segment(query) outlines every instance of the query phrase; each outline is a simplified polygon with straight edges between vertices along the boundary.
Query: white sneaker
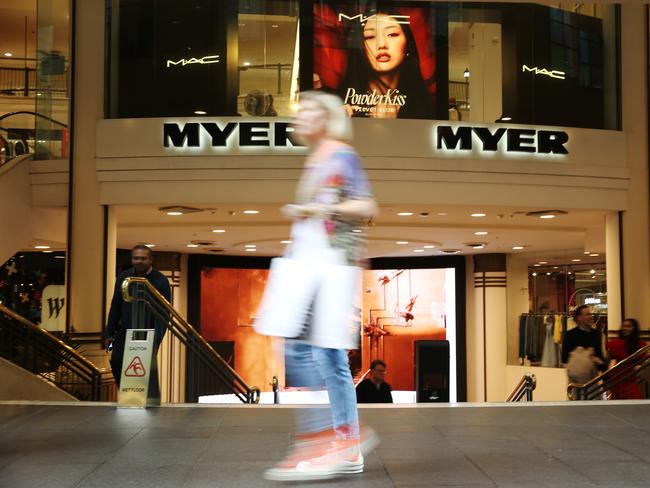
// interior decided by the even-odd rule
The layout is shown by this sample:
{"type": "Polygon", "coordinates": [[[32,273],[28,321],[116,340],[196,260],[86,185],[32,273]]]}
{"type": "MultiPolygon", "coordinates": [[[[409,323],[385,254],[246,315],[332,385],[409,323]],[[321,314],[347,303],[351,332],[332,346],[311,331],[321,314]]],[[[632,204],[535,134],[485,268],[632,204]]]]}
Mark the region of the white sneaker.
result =
{"type": "Polygon", "coordinates": [[[363,472],[364,468],[364,457],[358,449],[355,460],[349,460],[350,449],[333,449],[333,450],[318,457],[305,461],[301,461],[296,468],[296,475],[302,475],[301,480],[311,480],[328,479],[344,475],[358,474],[363,472]]]}

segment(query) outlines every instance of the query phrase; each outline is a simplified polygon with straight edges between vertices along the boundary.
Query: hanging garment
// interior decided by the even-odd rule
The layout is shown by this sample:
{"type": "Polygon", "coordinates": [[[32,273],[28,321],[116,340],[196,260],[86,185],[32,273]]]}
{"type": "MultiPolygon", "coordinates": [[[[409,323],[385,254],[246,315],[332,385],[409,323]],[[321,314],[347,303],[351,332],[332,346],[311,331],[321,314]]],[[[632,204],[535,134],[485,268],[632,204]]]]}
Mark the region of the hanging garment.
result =
{"type": "Polygon", "coordinates": [[[557,314],[554,318],[554,330],[553,339],[556,344],[561,344],[562,340],[563,328],[563,315],[557,314]]]}
{"type": "Polygon", "coordinates": [[[546,331],[545,336],[544,347],[542,357],[542,367],[558,367],[558,352],[556,343],[554,341],[554,335],[555,321],[554,317],[551,317],[545,328],[546,331]]]}

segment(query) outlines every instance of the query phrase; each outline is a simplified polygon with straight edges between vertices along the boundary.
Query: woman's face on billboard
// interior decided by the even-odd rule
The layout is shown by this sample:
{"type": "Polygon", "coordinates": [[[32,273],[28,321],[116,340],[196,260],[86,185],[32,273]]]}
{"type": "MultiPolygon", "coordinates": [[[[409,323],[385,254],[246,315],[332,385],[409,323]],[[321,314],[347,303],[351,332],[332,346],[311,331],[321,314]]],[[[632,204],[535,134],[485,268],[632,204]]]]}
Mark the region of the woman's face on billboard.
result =
{"type": "Polygon", "coordinates": [[[365,53],[370,65],[374,71],[381,73],[385,73],[393,71],[399,67],[403,61],[406,55],[406,37],[401,26],[394,18],[384,14],[378,14],[368,19],[363,29],[365,53]]]}

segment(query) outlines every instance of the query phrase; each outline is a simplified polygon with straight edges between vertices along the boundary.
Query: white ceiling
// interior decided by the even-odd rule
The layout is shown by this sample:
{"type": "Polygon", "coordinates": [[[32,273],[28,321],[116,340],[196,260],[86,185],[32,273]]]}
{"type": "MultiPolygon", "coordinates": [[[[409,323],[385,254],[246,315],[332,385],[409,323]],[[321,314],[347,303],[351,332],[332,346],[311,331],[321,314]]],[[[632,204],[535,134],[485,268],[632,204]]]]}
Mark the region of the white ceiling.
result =
{"type": "MultiPolygon", "coordinates": [[[[549,220],[525,216],[516,212],[541,209],[520,209],[501,207],[442,207],[420,206],[413,208],[384,206],[374,224],[367,228],[369,256],[443,256],[441,249],[460,249],[463,254],[492,253],[519,253],[528,257],[530,262],[547,261],[551,264],[562,264],[578,258],[585,262],[604,262],[604,214],[598,211],[570,210],[568,214],[549,220]],[[480,250],[469,248],[466,243],[483,242],[487,246],[480,250]],[[415,215],[408,217],[396,216],[401,211],[412,211],[415,215]],[[486,212],[485,218],[474,218],[469,215],[475,212],[486,212]],[[584,256],[585,249],[601,255],[597,257],[584,256]],[[512,247],[518,245],[526,246],[524,250],[513,252],[512,247]],[[487,236],[475,236],[478,231],[488,231],[487,236]],[[434,249],[425,249],[423,245],[435,245],[434,249]],[[424,249],[421,253],[414,253],[415,249],[424,249]],[[409,244],[396,244],[406,240],[409,244]],[[419,216],[423,212],[429,216],[419,216]]],[[[290,224],[281,216],[278,205],[255,205],[251,208],[261,212],[256,215],[247,215],[242,212],[252,207],[219,204],[203,206],[204,212],[172,217],[152,206],[117,206],[118,248],[128,248],[138,243],[155,244],[155,250],[189,253],[213,253],[212,249],[222,249],[218,254],[235,255],[260,255],[271,256],[281,254],[284,246],[280,241],[290,239],[290,224]],[[192,242],[209,242],[213,244],[197,248],[187,248],[192,242]],[[246,244],[256,244],[257,252],[246,252],[246,244]],[[214,234],[212,229],[225,229],[226,233],[214,234]]]]}

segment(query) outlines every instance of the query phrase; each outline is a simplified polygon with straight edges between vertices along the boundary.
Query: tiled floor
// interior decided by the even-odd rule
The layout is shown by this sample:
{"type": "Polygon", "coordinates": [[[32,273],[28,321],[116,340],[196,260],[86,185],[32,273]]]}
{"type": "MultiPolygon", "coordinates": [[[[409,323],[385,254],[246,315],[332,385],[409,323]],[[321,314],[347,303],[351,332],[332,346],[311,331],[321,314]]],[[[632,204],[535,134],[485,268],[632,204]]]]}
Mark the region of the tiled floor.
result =
{"type": "MultiPolygon", "coordinates": [[[[650,487],[650,402],[623,405],[607,403],[578,404],[392,408],[362,408],[362,418],[378,432],[383,442],[366,460],[366,471],[361,475],[310,485],[321,487],[496,487],[650,487]]],[[[262,480],[262,471],[283,457],[289,443],[292,409],[268,406],[170,407],[143,411],[85,404],[72,406],[0,404],[0,487],[112,487],[248,487],[283,486],[262,480]]]]}

